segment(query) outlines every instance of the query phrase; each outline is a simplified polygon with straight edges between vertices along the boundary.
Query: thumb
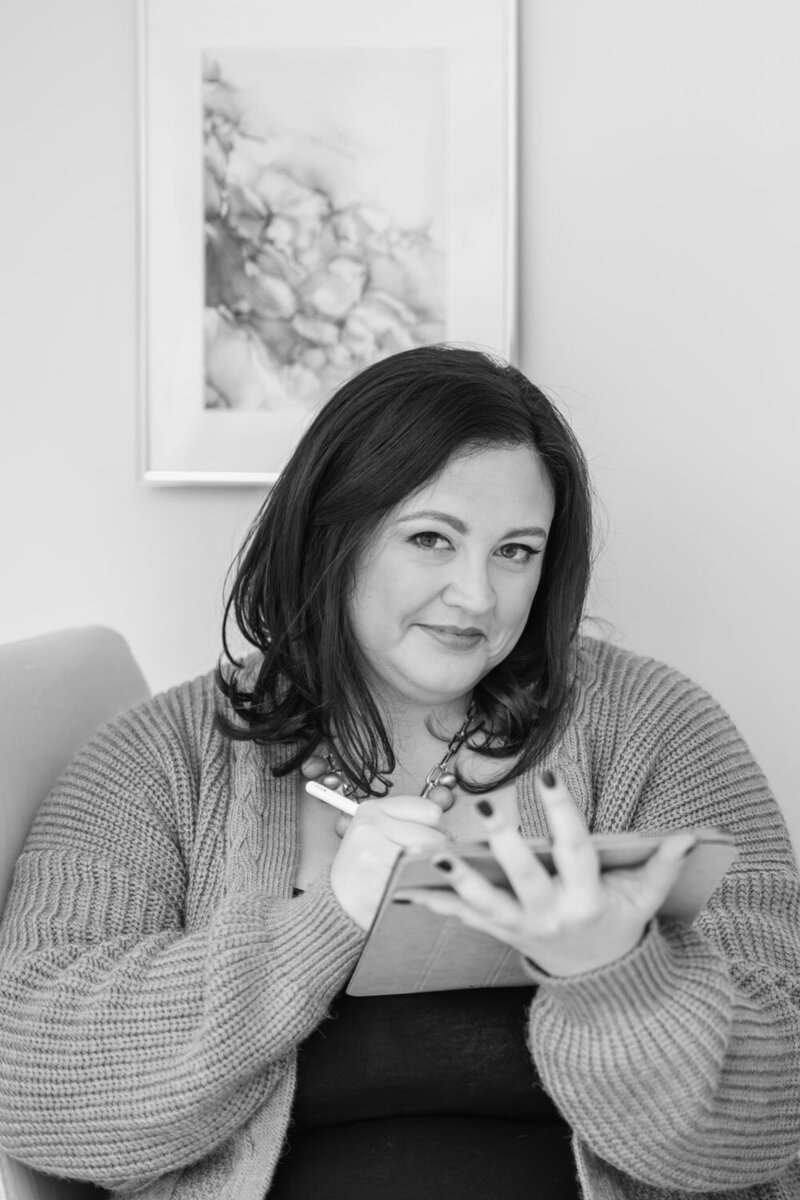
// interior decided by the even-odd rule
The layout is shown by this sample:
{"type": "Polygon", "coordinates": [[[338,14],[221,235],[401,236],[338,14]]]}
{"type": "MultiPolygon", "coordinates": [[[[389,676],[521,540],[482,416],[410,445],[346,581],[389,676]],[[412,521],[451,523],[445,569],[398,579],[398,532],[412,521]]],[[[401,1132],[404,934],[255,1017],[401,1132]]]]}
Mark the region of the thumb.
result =
{"type": "Polygon", "coordinates": [[[338,816],[335,825],[335,832],[340,838],[344,836],[352,820],[352,817],[343,813],[338,816]]]}

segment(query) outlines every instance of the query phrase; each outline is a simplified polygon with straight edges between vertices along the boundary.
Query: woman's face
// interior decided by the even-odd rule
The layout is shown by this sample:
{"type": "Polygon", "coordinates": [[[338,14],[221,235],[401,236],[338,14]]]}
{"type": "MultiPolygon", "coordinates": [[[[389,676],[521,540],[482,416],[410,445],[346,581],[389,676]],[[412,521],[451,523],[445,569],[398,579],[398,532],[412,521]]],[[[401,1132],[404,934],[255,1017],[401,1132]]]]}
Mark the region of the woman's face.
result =
{"type": "Polygon", "coordinates": [[[393,510],[367,547],[358,568],[351,609],[356,637],[368,663],[377,696],[390,706],[440,706],[468,696],[475,684],[509,653],[523,631],[540,578],[547,539],[554,512],[552,487],[538,456],[528,445],[479,449],[453,458],[438,477],[393,510]]]}

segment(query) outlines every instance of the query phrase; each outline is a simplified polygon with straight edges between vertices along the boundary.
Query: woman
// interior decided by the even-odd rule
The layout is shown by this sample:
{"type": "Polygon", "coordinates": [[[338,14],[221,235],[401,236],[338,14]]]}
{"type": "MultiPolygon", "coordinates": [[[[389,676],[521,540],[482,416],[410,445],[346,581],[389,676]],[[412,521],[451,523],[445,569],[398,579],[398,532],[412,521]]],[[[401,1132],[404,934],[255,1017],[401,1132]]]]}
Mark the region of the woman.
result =
{"type": "Polygon", "coordinates": [[[797,875],[785,828],[761,774],[728,719],[706,694],[670,668],[578,635],[590,566],[590,494],[582,454],[555,408],[521,373],[476,351],[429,346],[379,362],[343,386],[317,416],[264,505],[241,553],[229,605],[254,655],[145,703],[101,732],[75,762],[41,811],[19,863],[2,928],[0,1146],[40,1167],[146,1197],[425,1197],[650,1198],[705,1193],[755,1200],[800,1195],[800,947],[797,875]],[[454,889],[448,900],[412,895],[515,946],[528,964],[531,987],[360,999],[343,995],[394,860],[402,847],[426,847],[454,889]],[[740,856],[695,925],[687,929],[655,915],[692,840],[681,829],[720,823],[735,833],[740,856]],[[587,830],[676,830],[644,868],[600,875],[587,830]],[[483,884],[458,857],[458,841],[487,837],[515,886],[513,897],[483,884]],[[351,818],[308,796],[303,782],[316,776],[362,800],[351,818]],[[557,877],[539,871],[520,839],[552,830],[557,877]]]}

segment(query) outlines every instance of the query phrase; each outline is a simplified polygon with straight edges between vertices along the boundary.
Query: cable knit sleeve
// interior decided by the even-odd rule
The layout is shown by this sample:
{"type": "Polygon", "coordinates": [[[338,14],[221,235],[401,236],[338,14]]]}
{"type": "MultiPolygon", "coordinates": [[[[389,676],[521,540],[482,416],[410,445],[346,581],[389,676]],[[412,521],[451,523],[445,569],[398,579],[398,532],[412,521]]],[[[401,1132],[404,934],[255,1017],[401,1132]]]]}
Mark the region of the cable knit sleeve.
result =
{"type": "Polygon", "coordinates": [[[177,691],[144,704],[100,733],[80,755],[43,806],[20,859],[0,933],[0,1144],[10,1155],[53,1173],[90,1179],[107,1187],[135,1187],[204,1157],[239,1129],[270,1094],[295,1046],[318,1023],[351,970],[364,936],[342,911],[324,878],[297,900],[259,889],[218,890],[212,905],[187,928],[186,915],[195,875],[219,872],[224,848],[214,830],[223,828],[227,780],[220,746],[208,761],[192,743],[190,710],[199,692],[177,691]]]}
{"type": "Polygon", "coordinates": [[[800,1148],[800,907],[797,870],[785,825],[763,776],[729,718],[707,694],[681,676],[647,660],[620,656],[587,709],[615,705],[620,719],[604,761],[598,761],[596,827],[606,829],[724,825],[735,835],[740,855],[692,929],[655,920],[640,946],[624,959],[601,970],[566,980],[543,978],[531,1015],[531,1045],[545,1083],[579,1136],[593,1154],[634,1180],[689,1193],[744,1188],[790,1173],[799,1182],[796,1157],[800,1148]]]}

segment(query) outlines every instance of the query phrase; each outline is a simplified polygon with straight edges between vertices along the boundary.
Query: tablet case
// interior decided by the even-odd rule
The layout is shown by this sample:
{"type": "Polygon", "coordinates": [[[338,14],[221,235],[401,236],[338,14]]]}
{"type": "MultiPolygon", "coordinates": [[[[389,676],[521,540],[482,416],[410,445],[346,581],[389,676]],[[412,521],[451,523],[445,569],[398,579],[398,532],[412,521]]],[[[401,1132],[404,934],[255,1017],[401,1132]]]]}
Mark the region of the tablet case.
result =
{"type": "MultiPolygon", "coordinates": [[[[434,887],[440,890],[450,890],[430,861],[431,852],[403,852],[398,858],[356,968],[346,989],[349,995],[359,996],[489,987],[523,986],[531,983],[519,953],[482,931],[469,929],[455,918],[444,918],[416,904],[396,904],[391,901],[396,892],[407,887],[434,887]]],[[[698,829],[594,835],[592,839],[604,870],[641,864],[654,852],[661,840],[680,832],[691,832],[697,840],[685,859],[682,870],[659,913],[690,925],[710,897],[737,853],[732,836],[722,828],[703,827],[698,829]]],[[[462,843],[455,848],[458,856],[499,886],[510,887],[504,873],[486,843],[462,843]]],[[[548,839],[526,839],[529,846],[552,874],[554,869],[548,839]]]]}

